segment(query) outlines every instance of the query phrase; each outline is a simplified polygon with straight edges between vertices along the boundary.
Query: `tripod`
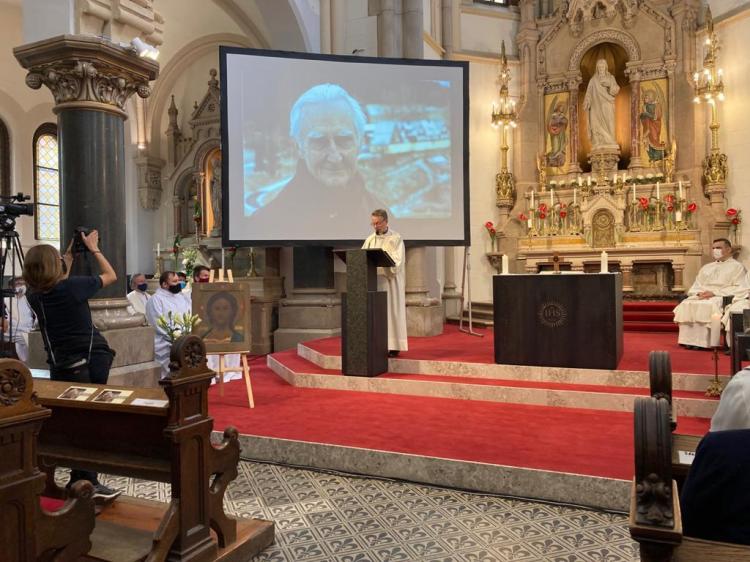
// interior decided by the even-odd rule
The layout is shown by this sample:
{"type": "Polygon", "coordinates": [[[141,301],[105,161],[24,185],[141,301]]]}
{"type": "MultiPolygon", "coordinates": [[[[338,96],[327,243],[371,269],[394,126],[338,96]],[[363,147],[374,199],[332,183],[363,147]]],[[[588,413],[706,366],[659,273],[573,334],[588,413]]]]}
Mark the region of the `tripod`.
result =
{"type": "MultiPolygon", "coordinates": [[[[10,273],[11,279],[15,279],[18,273],[17,264],[23,271],[24,256],[18,233],[14,230],[1,230],[0,235],[0,282],[4,282],[5,276],[8,269],[8,261],[10,261],[10,273]]],[[[16,297],[15,289],[3,287],[0,293],[3,297],[2,304],[2,322],[0,322],[0,357],[8,357],[17,358],[14,342],[14,311],[19,309],[13,306],[13,301],[16,297]]]]}

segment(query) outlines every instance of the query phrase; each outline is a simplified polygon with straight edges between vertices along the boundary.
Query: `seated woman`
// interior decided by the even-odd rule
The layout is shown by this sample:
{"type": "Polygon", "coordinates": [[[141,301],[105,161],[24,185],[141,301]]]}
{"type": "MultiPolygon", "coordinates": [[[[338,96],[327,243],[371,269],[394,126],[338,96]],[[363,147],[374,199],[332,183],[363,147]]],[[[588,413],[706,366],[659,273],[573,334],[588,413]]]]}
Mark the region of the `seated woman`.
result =
{"type": "Polygon", "coordinates": [[[723,391],[718,408],[712,420],[711,429],[701,440],[680,497],[684,535],[692,537],[739,544],[750,545],[750,496],[747,492],[750,488],[750,368],[746,368],[735,375],[723,391]]]}

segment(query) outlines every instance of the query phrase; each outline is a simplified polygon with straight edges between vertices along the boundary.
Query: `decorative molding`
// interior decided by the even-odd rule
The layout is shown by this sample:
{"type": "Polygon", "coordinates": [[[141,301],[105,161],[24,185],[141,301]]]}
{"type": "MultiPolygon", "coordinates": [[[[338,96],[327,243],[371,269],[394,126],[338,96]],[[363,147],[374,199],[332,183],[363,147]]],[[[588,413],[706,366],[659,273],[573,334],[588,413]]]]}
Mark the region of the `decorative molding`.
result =
{"type": "Polygon", "coordinates": [[[120,46],[98,37],[64,35],[47,40],[15,48],[14,54],[22,66],[27,69],[26,84],[33,89],[38,89],[45,85],[52,92],[55,102],[54,112],[58,112],[67,108],[80,108],[109,111],[126,118],[125,104],[134,92],[144,99],[151,94],[149,82],[158,76],[158,65],[155,61],[138,57],[131,49],[120,46]]]}
{"type": "Polygon", "coordinates": [[[165,164],[164,160],[143,154],[139,154],[135,159],[137,171],[138,185],[138,194],[141,207],[148,210],[154,210],[159,208],[163,191],[162,184],[162,170],[165,164]]]}
{"type": "Polygon", "coordinates": [[[594,32],[586,36],[580,41],[576,45],[570,56],[569,71],[575,71],[579,70],[582,57],[592,47],[600,43],[611,42],[618,44],[624,48],[628,55],[629,62],[640,61],[641,57],[640,49],[637,41],[630,34],[620,30],[614,29],[607,29],[594,32]]]}
{"type": "Polygon", "coordinates": [[[485,8],[474,6],[461,5],[460,10],[461,14],[473,15],[507,20],[520,21],[521,17],[520,11],[516,9],[505,7],[494,8],[490,7],[485,8]]]}

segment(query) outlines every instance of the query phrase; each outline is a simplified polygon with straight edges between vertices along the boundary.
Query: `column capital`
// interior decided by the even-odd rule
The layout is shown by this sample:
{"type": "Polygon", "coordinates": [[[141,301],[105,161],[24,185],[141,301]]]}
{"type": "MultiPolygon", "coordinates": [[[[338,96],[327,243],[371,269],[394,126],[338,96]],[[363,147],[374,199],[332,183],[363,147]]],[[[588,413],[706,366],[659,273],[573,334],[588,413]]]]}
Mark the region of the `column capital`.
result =
{"type": "Polygon", "coordinates": [[[54,112],[70,109],[87,109],[111,112],[126,119],[125,104],[134,92],[144,99],[151,94],[149,82],[158,76],[159,66],[155,61],[137,56],[131,48],[115,44],[104,38],[85,35],[63,35],[17,47],[13,55],[27,71],[26,83],[32,90],[47,86],[53,94],[55,102],[54,112]]]}

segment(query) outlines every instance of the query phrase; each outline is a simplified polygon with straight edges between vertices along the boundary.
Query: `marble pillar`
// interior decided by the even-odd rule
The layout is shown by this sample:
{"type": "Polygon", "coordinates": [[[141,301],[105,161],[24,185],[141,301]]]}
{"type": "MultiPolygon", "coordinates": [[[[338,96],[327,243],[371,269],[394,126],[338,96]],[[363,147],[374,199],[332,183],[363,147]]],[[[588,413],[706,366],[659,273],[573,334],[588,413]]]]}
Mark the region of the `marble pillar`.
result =
{"type": "Polygon", "coordinates": [[[444,314],[442,304],[439,299],[429,296],[426,284],[425,265],[426,247],[411,247],[406,249],[406,298],[407,332],[408,336],[434,336],[442,333],[444,314]]]}
{"type": "Polygon", "coordinates": [[[444,283],[442,295],[444,314],[445,318],[456,317],[460,316],[461,298],[461,294],[457,291],[456,278],[455,255],[455,246],[444,247],[444,283]]]}
{"type": "MultiPolygon", "coordinates": [[[[92,318],[117,354],[110,376],[111,383],[145,385],[158,381],[158,366],[153,360],[153,333],[141,317],[128,315],[126,294],[124,121],[128,118],[125,109],[128,100],[134,92],[144,99],[150,94],[149,82],[157,77],[159,67],[155,61],[138,57],[133,50],[100,37],[85,35],[62,35],[14,48],[14,56],[27,71],[26,84],[33,89],[48,87],[55,100],[54,112],[58,115],[60,158],[61,246],[66,248],[77,227],[96,228],[100,234],[100,248],[117,272],[118,282],[101,290],[91,302],[92,318]]],[[[76,254],[72,273],[99,272],[92,255],[76,254]]],[[[43,356],[41,338],[30,336],[30,356],[43,356]]]]}

